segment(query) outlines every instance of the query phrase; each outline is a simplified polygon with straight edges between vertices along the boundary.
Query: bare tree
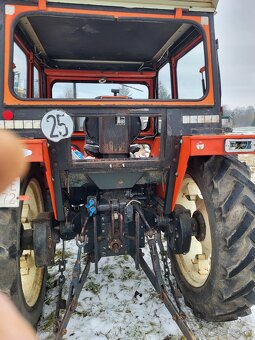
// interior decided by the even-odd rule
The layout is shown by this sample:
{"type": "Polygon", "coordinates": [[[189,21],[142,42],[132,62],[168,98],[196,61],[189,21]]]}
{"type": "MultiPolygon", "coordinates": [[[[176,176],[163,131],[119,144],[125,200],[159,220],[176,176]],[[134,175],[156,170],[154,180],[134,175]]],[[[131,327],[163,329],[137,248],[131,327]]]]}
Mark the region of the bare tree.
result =
{"type": "Polygon", "coordinates": [[[255,126],[255,107],[250,105],[251,106],[243,107],[237,107],[233,109],[231,109],[227,106],[223,106],[223,112],[225,116],[229,116],[232,118],[233,122],[233,126],[236,127],[255,126]]]}
{"type": "Polygon", "coordinates": [[[131,92],[127,86],[121,85],[119,88],[119,95],[121,96],[125,96],[129,97],[131,96],[131,92]]]}
{"type": "Polygon", "coordinates": [[[66,88],[65,93],[64,91],[64,96],[62,97],[67,98],[73,99],[74,98],[73,89],[71,88],[66,88]]]}
{"type": "Polygon", "coordinates": [[[166,87],[165,87],[161,81],[159,81],[158,92],[158,99],[167,100],[171,99],[171,97],[170,93],[166,87]]]}

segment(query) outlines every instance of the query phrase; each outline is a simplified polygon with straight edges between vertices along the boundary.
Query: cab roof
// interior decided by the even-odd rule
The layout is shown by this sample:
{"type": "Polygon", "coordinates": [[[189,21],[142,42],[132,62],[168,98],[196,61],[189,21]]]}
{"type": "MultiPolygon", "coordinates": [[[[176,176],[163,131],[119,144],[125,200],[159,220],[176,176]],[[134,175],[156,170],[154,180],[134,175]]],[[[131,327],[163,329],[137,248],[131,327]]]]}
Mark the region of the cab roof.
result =
{"type": "Polygon", "coordinates": [[[172,10],[177,8],[181,8],[186,10],[202,12],[213,12],[216,10],[217,6],[219,0],[144,0],[140,1],[134,0],[123,1],[119,0],[45,0],[49,3],[58,3],[88,5],[113,6],[129,8],[165,9],[172,10]]]}
{"type": "MultiPolygon", "coordinates": [[[[145,71],[159,69],[170,56],[174,55],[186,44],[198,37],[202,37],[201,27],[189,21],[173,19],[169,20],[161,20],[154,18],[147,19],[122,17],[117,20],[112,16],[105,17],[97,16],[75,16],[71,14],[51,13],[31,13],[22,17],[16,27],[15,34],[28,44],[28,49],[34,51],[45,67],[63,69],[122,71],[145,71]]],[[[158,0],[160,5],[167,4],[178,5],[186,3],[190,5],[196,3],[207,4],[209,9],[213,1],[180,1],[158,0]]],[[[92,1],[88,0],[47,0],[48,2],[69,3],[84,4],[92,1]]],[[[117,0],[93,0],[94,3],[111,5],[126,4],[117,0]]],[[[156,4],[153,0],[137,2],[130,0],[128,4],[144,6],[156,4]]]]}

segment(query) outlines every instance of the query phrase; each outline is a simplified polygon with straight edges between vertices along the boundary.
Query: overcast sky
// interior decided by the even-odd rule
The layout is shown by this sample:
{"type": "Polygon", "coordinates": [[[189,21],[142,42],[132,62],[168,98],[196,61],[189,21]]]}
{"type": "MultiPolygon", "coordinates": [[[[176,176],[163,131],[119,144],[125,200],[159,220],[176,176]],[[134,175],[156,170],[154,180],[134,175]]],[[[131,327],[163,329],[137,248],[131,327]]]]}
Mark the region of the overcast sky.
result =
{"type": "Polygon", "coordinates": [[[222,83],[222,103],[231,106],[229,107],[255,105],[255,0],[219,0],[219,4],[217,10],[217,14],[215,18],[216,36],[219,40],[220,49],[219,53],[221,73],[222,83]]]}

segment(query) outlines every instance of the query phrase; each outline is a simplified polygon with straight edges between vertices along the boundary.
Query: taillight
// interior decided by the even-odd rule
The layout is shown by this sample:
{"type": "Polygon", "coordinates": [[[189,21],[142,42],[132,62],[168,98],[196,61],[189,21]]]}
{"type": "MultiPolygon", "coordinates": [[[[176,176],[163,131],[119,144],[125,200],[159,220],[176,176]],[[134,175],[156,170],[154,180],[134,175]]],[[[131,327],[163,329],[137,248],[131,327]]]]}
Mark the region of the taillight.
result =
{"type": "Polygon", "coordinates": [[[6,120],[12,120],[14,117],[14,115],[12,111],[8,110],[7,110],[3,112],[2,115],[3,119],[6,120]]]}

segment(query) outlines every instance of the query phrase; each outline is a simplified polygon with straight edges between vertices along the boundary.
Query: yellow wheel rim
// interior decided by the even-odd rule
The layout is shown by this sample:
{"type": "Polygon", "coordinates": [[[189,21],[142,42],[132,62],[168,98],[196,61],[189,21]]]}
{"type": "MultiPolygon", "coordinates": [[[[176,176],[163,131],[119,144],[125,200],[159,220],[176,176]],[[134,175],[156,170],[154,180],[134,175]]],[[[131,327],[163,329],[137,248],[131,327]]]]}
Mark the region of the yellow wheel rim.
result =
{"type": "Polygon", "coordinates": [[[191,215],[197,210],[202,214],[206,225],[206,235],[204,240],[200,242],[193,235],[191,242],[190,250],[187,254],[183,255],[176,255],[176,260],[180,270],[183,276],[190,285],[194,287],[199,287],[203,286],[207,279],[209,275],[211,267],[211,263],[212,245],[210,227],[208,215],[204,201],[201,193],[196,183],[191,177],[187,175],[184,180],[181,189],[181,190],[176,203],[191,211],[191,215]]]}
{"type": "MultiPolygon", "coordinates": [[[[34,251],[32,250],[24,250],[20,258],[20,271],[22,287],[23,294],[26,302],[28,306],[33,307],[36,303],[40,294],[41,289],[44,275],[44,268],[37,268],[35,264],[34,251]]],[[[32,221],[40,212],[44,211],[44,206],[43,201],[42,194],[39,182],[34,178],[29,181],[29,183],[26,190],[25,195],[29,197],[29,200],[24,202],[21,215],[21,222],[25,230],[32,229],[32,221]]]]}

